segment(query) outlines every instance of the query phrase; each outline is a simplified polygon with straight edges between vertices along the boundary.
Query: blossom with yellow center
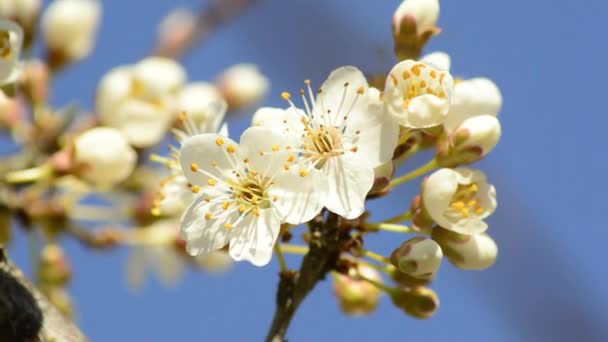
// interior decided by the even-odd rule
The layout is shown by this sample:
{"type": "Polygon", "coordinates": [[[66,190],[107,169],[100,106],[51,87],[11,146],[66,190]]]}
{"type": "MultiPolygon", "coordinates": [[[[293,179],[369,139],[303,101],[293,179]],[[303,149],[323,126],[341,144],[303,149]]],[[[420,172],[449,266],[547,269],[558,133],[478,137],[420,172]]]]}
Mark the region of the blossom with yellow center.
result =
{"type": "Polygon", "coordinates": [[[253,124],[271,128],[276,132],[296,140],[293,151],[309,165],[308,169],[319,169],[328,181],[328,195],[323,205],[331,211],[345,218],[356,218],[364,212],[365,199],[374,182],[374,168],[390,161],[397,143],[399,126],[384,112],[378,89],[369,87],[364,75],[356,67],[346,66],[333,71],[317,92],[316,98],[308,81],[304,81],[308,89],[300,91],[305,110],[298,109],[291,101],[289,92],[281,94],[291,105],[288,109],[262,108],[254,115],[253,124]]]}
{"type": "Polygon", "coordinates": [[[481,171],[464,168],[458,168],[454,169],[442,168],[429,176],[424,182],[422,188],[422,199],[424,207],[432,219],[441,227],[461,234],[470,235],[482,233],[487,229],[487,225],[483,220],[494,212],[496,208],[496,192],[494,186],[486,182],[486,177],[481,171]]]}
{"type": "Polygon", "coordinates": [[[19,58],[23,42],[23,32],[20,26],[11,21],[5,20],[0,20],[0,86],[6,84],[15,82],[19,75],[21,70],[19,62],[19,58]]]}
{"type": "Polygon", "coordinates": [[[407,60],[397,64],[391,71],[386,81],[384,95],[386,109],[400,125],[410,128],[426,128],[440,125],[445,119],[449,111],[452,100],[453,86],[453,80],[449,72],[439,69],[424,61],[407,60]]]}
{"type": "Polygon", "coordinates": [[[306,171],[295,157],[291,163],[287,161],[293,153],[291,141],[267,128],[251,127],[244,132],[239,144],[227,137],[216,134],[199,134],[185,140],[180,151],[180,163],[187,179],[199,194],[182,217],[181,232],[187,244],[187,251],[193,255],[206,254],[229,245],[229,254],[236,260],[247,260],[258,266],[266,265],[270,260],[273,248],[279,233],[281,223],[299,224],[310,220],[319,213],[323,205],[324,192],[316,189],[320,185],[326,187],[323,177],[314,169],[306,171]],[[291,165],[287,170],[283,165],[291,165]]]}

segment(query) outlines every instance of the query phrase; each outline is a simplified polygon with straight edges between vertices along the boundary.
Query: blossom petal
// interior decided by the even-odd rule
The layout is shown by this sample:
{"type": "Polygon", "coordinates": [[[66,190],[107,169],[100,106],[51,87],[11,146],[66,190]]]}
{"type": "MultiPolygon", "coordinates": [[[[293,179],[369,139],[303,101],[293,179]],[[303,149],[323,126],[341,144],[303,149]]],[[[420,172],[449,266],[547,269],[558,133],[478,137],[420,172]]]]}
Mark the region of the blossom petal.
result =
{"type": "Polygon", "coordinates": [[[248,218],[249,222],[243,222],[243,227],[236,232],[230,241],[229,253],[235,261],[247,260],[256,266],[263,266],[269,263],[271,259],[274,245],[277,239],[280,229],[280,219],[276,212],[272,209],[265,209],[259,211],[259,216],[250,215],[248,218]]]}
{"type": "Polygon", "coordinates": [[[214,219],[206,220],[205,215],[209,212],[217,212],[218,203],[207,203],[202,197],[198,197],[183,214],[181,220],[181,233],[187,244],[186,249],[189,254],[194,255],[205,254],[223,248],[230,240],[232,231],[224,228],[225,219],[214,219]]]}
{"type": "Polygon", "coordinates": [[[291,149],[297,145],[297,138],[290,134],[280,134],[270,128],[262,127],[250,127],[241,135],[241,147],[243,154],[249,158],[249,162],[248,167],[265,176],[272,175],[281,170],[287,162],[289,155],[296,155],[291,149]]]}
{"type": "Polygon", "coordinates": [[[348,110],[359,96],[359,88],[363,88],[364,92],[369,87],[366,78],[360,70],[353,66],[345,66],[334,70],[320,88],[320,92],[318,93],[314,107],[314,115],[322,117],[321,121],[327,122],[327,125],[339,125],[343,116],[347,115],[348,110]]]}
{"type": "Polygon", "coordinates": [[[309,221],[315,217],[320,212],[323,207],[323,203],[327,195],[327,180],[319,171],[313,170],[304,176],[301,176],[294,168],[287,171],[283,171],[274,177],[274,184],[269,192],[271,197],[277,198],[273,205],[279,213],[283,221],[292,224],[298,224],[309,221]]]}
{"type": "Polygon", "coordinates": [[[352,219],[356,218],[362,214],[365,208],[365,198],[372,186],[374,181],[374,173],[373,169],[361,164],[356,156],[348,155],[341,156],[329,159],[322,169],[328,178],[328,196],[325,202],[325,206],[331,211],[348,219],[352,219]]]}
{"type": "Polygon", "coordinates": [[[486,78],[474,78],[472,79],[463,81],[455,84],[454,89],[454,98],[448,115],[444,123],[446,130],[451,131],[468,118],[484,114],[496,116],[502,105],[502,96],[500,90],[494,82],[486,78]]]}
{"type": "Polygon", "coordinates": [[[304,132],[304,125],[301,120],[306,114],[301,110],[294,107],[290,107],[286,109],[269,107],[263,107],[256,111],[252,119],[252,125],[257,126],[261,126],[270,128],[278,132],[285,133],[290,133],[300,135],[304,132]]]}
{"type": "Polygon", "coordinates": [[[452,224],[443,214],[448,207],[452,198],[458,189],[458,174],[451,169],[443,168],[433,173],[424,181],[423,185],[422,198],[425,208],[431,217],[442,227],[451,226],[452,224]]]}
{"type": "Polygon", "coordinates": [[[180,163],[186,177],[192,184],[204,187],[208,186],[212,182],[214,186],[220,186],[219,182],[213,182],[219,180],[223,180],[230,176],[232,171],[242,169],[242,154],[237,143],[227,137],[218,134],[210,133],[192,136],[184,140],[183,144],[180,150],[180,163]],[[202,169],[205,173],[198,171],[194,171],[193,167],[202,169]]]}

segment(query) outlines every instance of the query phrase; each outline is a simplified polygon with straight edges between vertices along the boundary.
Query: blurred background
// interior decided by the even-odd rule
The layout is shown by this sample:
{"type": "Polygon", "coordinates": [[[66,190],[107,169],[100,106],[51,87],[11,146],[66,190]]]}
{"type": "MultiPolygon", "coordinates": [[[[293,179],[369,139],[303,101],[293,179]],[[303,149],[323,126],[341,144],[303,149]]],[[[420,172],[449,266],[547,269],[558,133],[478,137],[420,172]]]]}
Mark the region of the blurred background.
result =
{"type": "MultiPolygon", "coordinates": [[[[498,188],[499,210],[489,220],[489,233],[499,245],[499,261],[483,273],[460,271],[445,261],[432,286],[441,298],[441,308],[431,319],[422,322],[406,316],[384,299],[375,313],[365,318],[344,317],[334,301],[329,282],[322,283],[302,305],[288,335],[290,341],[415,341],[608,341],[608,329],[603,321],[608,316],[607,275],[603,252],[608,229],[602,215],[607,212],[606,112],[603,106],[608,50],[603,45],[606,5],[599,1],[462,1],[442,1],[439,25],[444,31],[431,41],[425,52],[442,50],[452,55],[452,73],[460,77],[485,76],[494,80],[503,92],[504,104],[500,116],[504,136],[496,149],[479,165],[498,188]]],[[[274,308],[278,266],[275,261],[263,269],[240,262],[227,274],[213,275],[191,272],[173,288],[165,288],[153,277],[140,292],[127,288],[124,271],[128,249],[116,249],[106,253],[90,251],[68,238],[64,242],[75,273],[70,290],[76,301],[77,323],[93,341],[192,341],[258,341],[265,336],[274,308]]],[[[225,67],[242,62],[256,63],[273,84],[265,105],[283,106],[281,91],[297,92],[306,77],[319,85],[333,68],[350,63],[369,73],[386,72],[395,64],[389,20],[400,1],[304,0],[260,0],[182,59],[191,80],[213,80],[225,67]]],[[[74,101],[92,110],[94,89],[105,72],[116,65],[133,63],[152,50],[158,22],[177,5],[197,9],[206,3],[199,0],[126,0],[104,2],[103,22],[93,56],[67,70],[54,80],[52,103],[58,107],[74,101]]],[[[405,209],[419,185],[413,183],[368,207],[375,217],[385,217],[405,209]]],[[[28,273],[26,240],[21,234],[10,248],[11,257],[28,273]]],[[[376,251],[390,252],[403,236],[379,233],[371,242],[376,251]]],[[[231,135],[236,136],[249,124],[251,110],[229,117],[231,135]]],[[[429,156],[406,163],[402,169],[414,169],[429,156]]],[[[290,266],[297,267],[299,259],[289,258],[290,266]]]]}

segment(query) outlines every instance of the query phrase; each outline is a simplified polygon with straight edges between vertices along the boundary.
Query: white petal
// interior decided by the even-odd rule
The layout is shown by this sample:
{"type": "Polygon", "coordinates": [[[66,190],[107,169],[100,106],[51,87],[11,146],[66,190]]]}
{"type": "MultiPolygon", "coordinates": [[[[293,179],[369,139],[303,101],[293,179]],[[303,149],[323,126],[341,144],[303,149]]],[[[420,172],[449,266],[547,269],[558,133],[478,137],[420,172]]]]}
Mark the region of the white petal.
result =
{"type": "Polygon", "coordinates": [[[362,214],[365,208],[365,198],[372,186],[374,181],[374,173],[373,169],[361,164],[355,156],[343,155],[343,156],[332,158],[324,165],[321,171],[327,175],[328,179],[328,196],[325,202],[325,206],[331,211],[348,219],[352,219],[356,218],[362,214]]]}
{"type": "Polygon", "coordinates": [[[409,110],[409,115],[406,126],[425,128],[435,126],[441,124],[444,120],[448,111],[449,106],[448,102],[433,95],[427,95],[418,96],[411,100],[408,110],[409,110]]]}
{"type": "Polygon", "coordinates": [[[314,106],[314,114],[318,117],[322,115],[327,118],[328,125],[339,125],[342,121],[342,117],[345,116],[355,100],[359,96],[358,89],[363,87],[364,92],[368,87],[367,80],[361,71],[355,67],[351,66],[344,66],[333,71],[322,85],[314,106]]]}
{"type": "Polygon", "coordinates": [[[327,194],[327,180],[319,171],[313,170],[303,177],[293,168],[288,171],[281,171],[274,179],[274,184],[269,190],[271,197],[276,195],[277,199],[273,204],[279,213],[283,221],[292,224],[298,224],[309,221],[317,215],[323,207],[323,203],[327,194]]]}
{"type": "Polygon", "coordinates": [[[450,226],[453,224],[443,215],[451,200],[458,188],[458,174],[451,169],[444,168],[434,172],[424,181],[423,185],[422,198],[424,206],[433,220],[443,227],[450,226]]]}
{"type": "Polygon", "coordinates": [[[134,247],[129,254],[125,269],[127,284],[130,288],[134,289],[138,289],[142,287],[145,281],[146,272],[146,262],[145,247],[134,247]]]}
{"type": "Polygon", "coordinates": [[[205,219],[206,212],[216,212],[218,208],[219,204],[213,204],[207,203],[201,196],[194,201],[183,215],[181,219],[181,231],[182,237],[186,240],[187,244],[186,248],[189,254],[194,255],[205,254],[222,248],[228,244],[232,231],[224,227],[225,219],[205,219]]]}
{"type": "Polygon", "coordinates": [[[236,261],[247,260],[256,266],[264,266],[270,262],[273,252],[273,248],[280,230],[280,219],[274,209],[265,209],[260,211],[259,218],[249,214],[249,222],[243,222],[243,225],[230,241],[229,253],[236,261]]]}
{"type": "Polygon", "coordinates": [[[501,108],[502,102],[502,96],[500,91],[494,82],[486,78],[475,78],[456,83],[454,87],[454,98],[448,115],[444,123],[446,130],[451,131],[459,124],[468,118],[479,115],[486,114],[496,116],[501,108]]]}
{"type": "Polygon", "coordinates": [[[161,141],[168,130],[172,117],[171,112],[165,109],[159,108],[149,103],[135,100],[129,100],[116,109],[116,116],[121,118],[122,120],[112,126],[121,130],[127,137],[133,146],[140,147],[146,147],[154,145],[161,141]]]}
{"type": "Polygon", "coordinates": [[[379,100],[374,100],[378,91],[370,87],[368,96],[360,98],[357,106],[349,115],[345,132],[347,136],[352,137],[344,140],[349,142],[349,146],[345,146],[348,153],[354,153],[358,155],[360,161],[364,163],[369,167],[374,168],[392,159],[394,150],[397,144],[399,132],[399,126],[385,110],[383,106],[379,100]],[[356,153],[349,150],[356,145],[356,153]]]}
{"type": "MultiPolygon", "coordinates": [[[[193,165],[203,170],[207,173],[218,179],[223,180],[234,170],[242,170],[242,154],[237,143],[227,137],[217,134],[207,133],[193,136],[184,140],[183,144],[180,150],[180,163],[187,179],[193,184],[203,187],[208,185],[209,176],[192,170],[193,165]],[[229,153],[228,149],[234,149],[234,153],[229,153]]],[[[220,187],[219,181],[216,186],[220,187]]]]}
{"type": "Polygon", "coordinates": [[[429,64],[439,70],[449,71],[451,67],[451,59],[449,55],[444,52],[439,51],[431,53],[424,55],[421,59],[421,61],[429,64]]]}
{"type": "Polygon", "coordinates": [[[266,176],[274,174],[282,170],[287,161],[289,155],[298,155],[290,149],[297,147],[298,140],[292,135],[280,134],[267,127],[249,127],[241,136],[241,147],[244,156],[249,157],[249,167],[259,173],[266,176]]]}
{"type": "Polygon", "coordinates": [[[281,133],[290,133],[298,135],[302,134],[304,130],[304,124],[300,121],[306,115],[303,111],[294,107],[290,107],[286,109],[267,107],[263,107],[256,111],[252,119],[252,125],[257,126],[261,126],[269,128],[281,133]]]}

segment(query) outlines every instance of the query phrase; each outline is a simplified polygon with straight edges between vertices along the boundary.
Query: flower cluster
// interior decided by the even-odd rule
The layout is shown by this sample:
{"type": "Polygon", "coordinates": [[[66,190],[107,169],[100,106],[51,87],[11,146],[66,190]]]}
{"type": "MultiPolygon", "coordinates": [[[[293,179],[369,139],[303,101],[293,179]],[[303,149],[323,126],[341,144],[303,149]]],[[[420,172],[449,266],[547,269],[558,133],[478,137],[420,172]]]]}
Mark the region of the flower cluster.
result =
{"type": "MultiPolygon", "coordinates": [[[[199,31],[197,16],[182,9],[171,13],[160,26],[154,55],[108,70],[97,83],[92,116],[72,105],[57,109],[48,104],[49,79],[92,53],[103,7],[99,0],[55,0],[41,12],[40,1],[4,1],[0,5],[0,43],[0,126],[29,152],[0,171],[0,218],[16,216],[33,230],[39,226],[47,239],[39,264],[39,280],[59,305],[70,306],[65,288],[70,278],[69,265],[55,237],[65,233],[94,248],[127,246],[133,249],[127,267],[128,282],[139,287],[150,267],[166,285],[174,284],[188,264],[204,270],[225,270],[234,261],[247,261],[256,266],[268,265],[276,255],[283,280],[299,281],[284,259],[283,253],[302,254],[323,264],[316,281],[331,273],[338,304],[346,314],[361,315],[374,311],[382,294],[387,294],[396,307],[415,318],[428,318],[437,310],[440,300],[429,286],[445,259],[462,270],[482,270],[494,264],[498,248],[488,234],[488,217],[497,209],[496,190],[484,173],[472,165],[492,152],[500,139],[501,127],[497,116],[503,103],[499,88],[488,78],[460,79],[451,69],[450,55],[441,51],[422,55],[427,42],[441,31],[436,25],[439,14],[438,0],[406,0],[395,10],[392,25],[397,62],[373,77],[351,65],[335,68],[321,84],[306,79],[297,93],[281,92],[282,106],[251,109],[269,91],[269,81],[255,65],[246,63],[228,67],[213,81],[189,81],[186,70],[175,57],[183,54],[199,31]],[[239,135],[230,135],[224,119],[235,111],[252,113],[251,125],[239,135]],[[398,241],[389,251],[371,251],[368,242],[378,233],[396,234],[398,241]],[[394,216],[381,221],[370,209],[370,200],[385,201],[399,197],[385,208],[397,210],[394,216]],[[395,189],[412,180],[418,182],[420,191],[407,197],[395,189]],[[43,38],[44,57],[21,60],[21,55],[30,56],[38,38],[43,38]],[[176,142],[165,156],[154,149],[167,139],[170,132],[176,142]],[[93,232],[80,226],[81,220],[106,223],[93,232]],[[410,158],[418,153],[427,157],[428,163],[413,168],[410,158]],[[86,198],[93,193],[110,205],[89,205],[86,198]],[[42,35],[34,34],[39,21],[42,35]],[[127,223],[128,229],[112,228],[127,223]]],[[[303,261],[300,276],[308,271],[303,261]]]]}

